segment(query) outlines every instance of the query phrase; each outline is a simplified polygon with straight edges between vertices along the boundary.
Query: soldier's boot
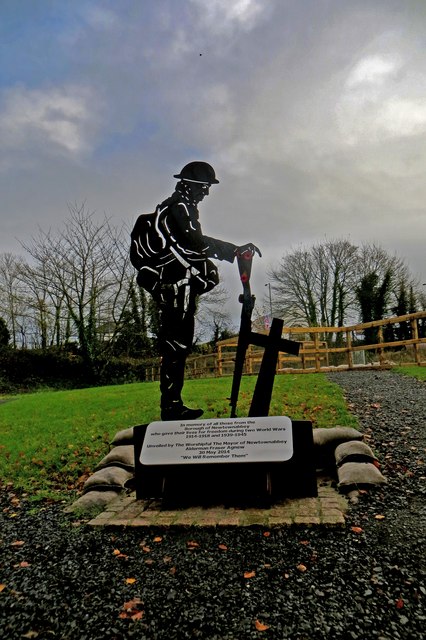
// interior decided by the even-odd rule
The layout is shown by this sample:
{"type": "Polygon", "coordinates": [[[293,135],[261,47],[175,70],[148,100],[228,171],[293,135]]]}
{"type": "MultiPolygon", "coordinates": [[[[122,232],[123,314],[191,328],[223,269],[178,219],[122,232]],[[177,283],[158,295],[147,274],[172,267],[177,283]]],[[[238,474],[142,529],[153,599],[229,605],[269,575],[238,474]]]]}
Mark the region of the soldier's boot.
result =
{"type": "Polygon", "coordinates": [[[161,368],[160,380],[161,400],[161,419],[165,421],[172,420],[194,420],[199,418],[204,413],[202,409],[194,409],[186,407],[183,403],[181,397],[181,393],[184,382],[185,358],[180,358],[172,360],[166,357],[163,357],[161,368]]]}
{"type": "Polygon", "coordinates": [[[161,418],[163,421],[178,420],[184,421],[187,420],[195,420],[199,418],[203,415],[204,411],[201,409],[195,409],[189,408],[182,404],[178,403],[173,403],[167,407],[161,408],[161,418]]]}

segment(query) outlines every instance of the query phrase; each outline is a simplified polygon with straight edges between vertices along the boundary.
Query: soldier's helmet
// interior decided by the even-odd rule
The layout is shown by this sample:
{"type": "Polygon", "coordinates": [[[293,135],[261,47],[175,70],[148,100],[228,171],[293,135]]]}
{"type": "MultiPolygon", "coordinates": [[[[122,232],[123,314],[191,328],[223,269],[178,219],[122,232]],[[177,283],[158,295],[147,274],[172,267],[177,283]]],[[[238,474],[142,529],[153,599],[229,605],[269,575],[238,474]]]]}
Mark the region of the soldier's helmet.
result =
{"type": "Polygon", "coordinates": [[[209,163],[198,161],[194,161],[184,166],[179,174],[174,175],[175,178],[191,182],[214,184],[218,184],[219,182],[216,178],[213,167],[209,163]]]}

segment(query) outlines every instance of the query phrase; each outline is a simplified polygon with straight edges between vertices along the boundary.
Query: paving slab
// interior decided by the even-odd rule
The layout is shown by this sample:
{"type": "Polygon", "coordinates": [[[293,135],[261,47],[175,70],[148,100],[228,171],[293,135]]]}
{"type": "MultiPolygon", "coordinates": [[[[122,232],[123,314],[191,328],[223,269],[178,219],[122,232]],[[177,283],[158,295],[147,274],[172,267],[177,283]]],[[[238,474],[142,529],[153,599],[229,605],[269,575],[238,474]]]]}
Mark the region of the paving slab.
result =
{"type": "Polygon", "coordinates": [[[338,493],[331,481],[323,480],[318,485],[318,497],[291,499],[282,500],[265,508],[246,508],[217,505],[210,507],[195,506],[171,509],[163,508],[161,500],[137,500],[135,494],[120,496],[114,500],[113,508],[107,508],[88,523],[90,526],[117,527],[161,527],[165,528],[176,527],[245,527],[260,526],[268,528],[299,525],[314,526],[343,527],[345,523],[345,514],[348,508],[348,502],[345,497],[338,493]]]}

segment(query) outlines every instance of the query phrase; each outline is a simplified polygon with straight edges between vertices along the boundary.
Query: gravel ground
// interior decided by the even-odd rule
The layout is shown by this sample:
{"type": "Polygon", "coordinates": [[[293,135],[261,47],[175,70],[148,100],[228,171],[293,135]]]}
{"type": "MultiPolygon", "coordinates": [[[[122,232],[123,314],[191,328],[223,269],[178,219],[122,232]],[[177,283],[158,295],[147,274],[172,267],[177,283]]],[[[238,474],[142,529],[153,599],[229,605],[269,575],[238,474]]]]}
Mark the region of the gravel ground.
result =
{"type": "Polygon", "coordinates": [[[354,372],[330,374],[331,379],[341,385],[368,441],[382,463],[382,471],[390,483],[384,488],[360,495],[359,503],[350,507],[345,529],[307,528],[212,530],[98,530],[62,513],[63,505],[47,505],[37,510],[7,488],[0,492],[0,637],[5,640],[23,638],[52,638],[76,640],[191,638],[225,639],[268,638],[303,640],[330,639],[420,639],[426,637],[425,514],[426,384],[388,372],[354,372]]]}

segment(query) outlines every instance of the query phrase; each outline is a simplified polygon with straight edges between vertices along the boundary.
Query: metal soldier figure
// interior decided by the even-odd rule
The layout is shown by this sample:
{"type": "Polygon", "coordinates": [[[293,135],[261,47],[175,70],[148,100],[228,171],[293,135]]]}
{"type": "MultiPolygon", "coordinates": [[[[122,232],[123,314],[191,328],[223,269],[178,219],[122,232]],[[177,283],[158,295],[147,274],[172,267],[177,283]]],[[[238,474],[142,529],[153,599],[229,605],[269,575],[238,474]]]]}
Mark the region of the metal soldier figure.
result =
{"type": "Polygon", "coordinates": [[[130,255],[132,263],[138,270],[137,283],[150,293],[158,307],[160,320],[159,347],[161,358],[160,384],[161,396],[161,420],[189,420],[199,418],[203,413],[203,409],[192,409],[184,406],[181,396],[184,380],[185,361],[192,347],[194,331],[194,320],[197,297],[213,289],[219,282],[218,270],[209,258],[233,262],[237,251],[261,252],[251,243],[242,247],[203,235],[199,220],[198,204],[207,195],[212,184],[218,184],[213,168],[205,162],[191,162],[184,167],[180,173],[174,176],[178,181],[173,195],[157,206],[154,213],[139,216],[131,235],[131,248],[130,255]]]}

